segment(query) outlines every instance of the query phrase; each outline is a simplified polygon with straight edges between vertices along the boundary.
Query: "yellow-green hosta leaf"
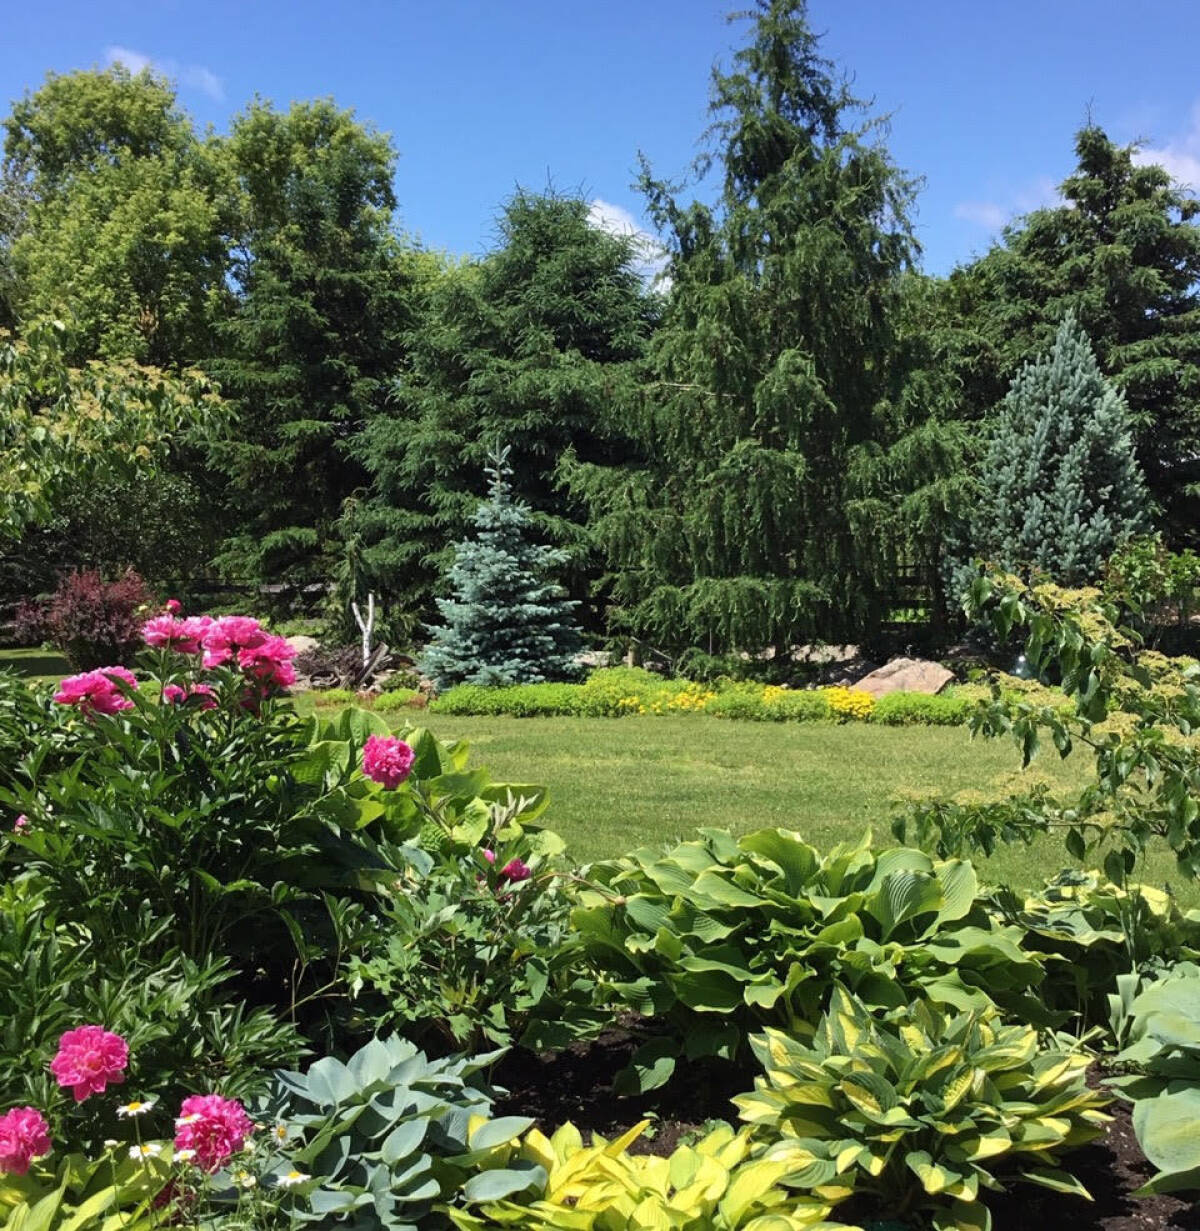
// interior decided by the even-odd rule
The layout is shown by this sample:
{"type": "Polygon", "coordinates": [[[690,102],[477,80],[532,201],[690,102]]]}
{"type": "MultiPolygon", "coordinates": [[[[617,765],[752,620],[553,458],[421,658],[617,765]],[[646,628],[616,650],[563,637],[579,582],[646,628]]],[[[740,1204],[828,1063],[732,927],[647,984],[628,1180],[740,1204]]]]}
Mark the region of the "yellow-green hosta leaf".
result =
{"type": "Polygon", "coordinates": [[[1001,1155],[1012,1149],[1012,1140],[1010,1135],[1002,1129],[995,1129],[976,1137],[965,1137],[954,1144],[956,1153],[960,1151],[967,1161],[976,1161],[1001,1155]]]}
{"type": "Polygon", "coordinates": [[[874,1073],[868,1072],[857,1072],[843,1078],[840,1084],[841,1091],[854,1107],[873,1120],[877,1120],[887,1112],[896,1107],[898,1102],[896,1091],[886,1079],[874,1073]]]}
{"type": "Polygon", "coordinates": [[[955,1201],[951,1207],[938,1209],[933,1216],[932,1224],[935,1231],[992,1231],[992,1222],[990,1212],[984,1204],[974,1201],[955,1201]]]}
{"type": "Polygon", "coordinates": [[[945,1192],[962,1183],[964,1178],[962,1174],[940,1163],[935,1163],[927,1151],[910,1151],[905,1156],[905,1163],[921,1182],[926,1192],[933,1195],[945,1192]]]}
{"type": "Polygon", "coordinates": [[[755,1204],[767,1196],[787,1169],[784,1163],[764,1159],[739,1167],[720,1202],[720,1209],[730,1227],[739,1226],[743,1215],[755,1204]]]}
{"type": "Polygon", "coordinates": [[[950,1080],[942,1090],[941,1095],[943,1102],[943,1112],[948,1112],[958,1105],[972,1088],[975,1074],[974,1069],[965,1069],[950,1080]]]}
{"type": "Polygon", "coordinates": [[[1053,1191],[1077,1195],[1089,1201],[1094,1200],[1086,1187],[1074,1176],[1062,1170],[1037,1168],[1026,1170],[1021,1174],[1024,1179],[1053,1191]]]}

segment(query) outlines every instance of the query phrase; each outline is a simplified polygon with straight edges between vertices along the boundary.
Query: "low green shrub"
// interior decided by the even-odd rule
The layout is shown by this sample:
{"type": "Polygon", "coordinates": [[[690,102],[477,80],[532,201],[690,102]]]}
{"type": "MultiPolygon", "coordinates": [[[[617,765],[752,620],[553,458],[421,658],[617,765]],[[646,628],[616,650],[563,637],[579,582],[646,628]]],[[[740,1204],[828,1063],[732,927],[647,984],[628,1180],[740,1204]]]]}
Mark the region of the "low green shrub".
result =
{"type": "Polygon", "coordinates": [[[405,709],[420,708],[424,706],[423,694],[419,690],[412,688],[399,688],[383,692],[373,701],[373,708],[382,713],[393,713],[405,709]]]}
{"type": "Polygon", "coordinates": [[[751,1041],[763,1070],[753,1093],[734,1097],[741,1115],[767,1143],[764,1158],[788,1166],[791,1183],[839,1203],[852,1197],[868,1202],[867,1218],[905,1220],[922,1213],[938,1228],[985,1228],[991,1224],[980,1190],[1001,1190],[995,1171],[1057,1191],[1090,1196],[1076,1177],[1051,1167],[1060,1154],[1098,1137],[1109,1118],[1100,1109],[1108,1100],[1086,1086],[1087,1057],[1040,1048],[1034,1027],[1002,1024],[995,1009],[944,1012],[922,998],[881,1020],[860,1000],[837,987],[810,1043],[774,1029],[751,1041]]]}
{"type": "Polygon", "coordinates": [[[892,726],[919,725],[954,726],[968,724],[976,703],[971,698],[953,693],[933,695],[903,692],[893,692],[878,699],[869,720],[879,724],[892,726]]]}
{"type": "Polygon", "coordinates": [[[823,858],[791,830],[763,829],[735,839],[728,832],[705,829],[700,838],[665,849],[646,849],[594,868],[572,919],[583,938],[603,997],[655,1021],[659,1034],[644,1045],[621,1080],[623,1087],[651,1088],[669,1079],[679,1055],[735,1057],[744,1051],[749,1034],[767,1025],[791,1031],[812,1031],[835,982],[844,983],[876,1008],[898,1008],[920,993],[965,1009],[999,1000],[1033,1020],[1048,1020],[1030,992],[1044,977],[1040,961],[1020,949],[1020,929],[1000,925],[986,913],[973,867],[964,861],[935,862],[919,851],[903,848],[874,852],[865,841],[838,847],[823,858]]]}

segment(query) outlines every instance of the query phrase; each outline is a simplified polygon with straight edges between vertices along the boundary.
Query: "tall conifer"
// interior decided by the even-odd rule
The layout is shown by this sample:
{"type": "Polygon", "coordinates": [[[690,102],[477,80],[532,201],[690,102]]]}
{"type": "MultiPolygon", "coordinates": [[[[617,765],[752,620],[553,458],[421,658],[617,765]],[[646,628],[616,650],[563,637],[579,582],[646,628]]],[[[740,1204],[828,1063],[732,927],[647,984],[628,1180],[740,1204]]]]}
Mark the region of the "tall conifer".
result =
{"type": "Polygon", "coordinates": [[[716,204],[682,203],[675,189],[643,170],[643,186],[652,215],[670,246],[671,301],[653,349],[654,373],[639,407],[616,424],[640,448],[640,464],[617,468],[576,465],[569,473],[573,489],[589,501],[625,627],[661,645],[748,650],[870,629],[880,614],[890,553],[879,550],[871,527],[852,524],[847,505],[863,453],[875,447],[878,405],[888,381],[898,277],[915,251],[906,215],[912,188],[881,146],[877,127],[819,51],[802,2],[761,0],[752,17],[751,37],[728,71],[713,71],[711,151],[696,167],[700,179],[712,168],[721,182],[716,204]]]}

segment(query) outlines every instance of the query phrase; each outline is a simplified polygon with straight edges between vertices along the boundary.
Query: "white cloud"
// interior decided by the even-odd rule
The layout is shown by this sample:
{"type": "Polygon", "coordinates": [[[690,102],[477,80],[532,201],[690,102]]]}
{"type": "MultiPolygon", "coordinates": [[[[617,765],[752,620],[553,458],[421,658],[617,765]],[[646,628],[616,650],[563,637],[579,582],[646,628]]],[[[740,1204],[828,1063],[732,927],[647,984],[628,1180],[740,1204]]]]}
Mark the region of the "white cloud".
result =
{"type": "Polygon", "coordinates": [[[132,73],[137,74],[148,68],[165,76],[177,80],[186,87],[200,91],[215,101],[223,101],[225,97],[223,84],[220,78],[207,67],[200,65],[181,65],[173,59],[157,59],[138,51],[118,45],[109,45],[106,49],[107,64],[121,64],[132,73]]]}
{"type": "Polygon", "coordinates": [[[1141,165],[1155,164],[1163,166],[1180,185],[1194,191],[1200,190],[1200,102],[1193,105],[1188,129],[1160,146],[1147,146],[1134,153],[1134,161],[1141,165]]]}
{"type": "Polygon", "coordinates": [[[1005,224],[1012,214],[997,202],[983,201],[963,201],[954,206],[954,217],[975,223],[989,231],[999,231],[1005,224]]]}
{"type": "Polygon", "coordinates": [[[139,73],[151,66],[151,58],[138,52],[118,45],[111,45],[106,48],[106,57],[109,64],[120,64],[134,74],[139,73]]]}
{"type": "Polygon", "coordinates": [[[997,233],[1017,216],[1061,202],[1061,198],[1054,181],[1048,177],[1040,177],[1024,185],[1004,193],[999,200],[985,200],[963,201],[956,204],[953,211],[955,217],[972,223],[991,233],[997,233]]]}
{"type": "Polygon", "coordinates": [[[654,235],[639,225],[632,214],[622,207],[595,197],[590,203],[588,217],[590,224],[598,229],[614,235],[627,236],[633,239],[639,271],[644,279],[663,291],[670,283],[664,273],[668,258],[667,251],[654,235]]]}

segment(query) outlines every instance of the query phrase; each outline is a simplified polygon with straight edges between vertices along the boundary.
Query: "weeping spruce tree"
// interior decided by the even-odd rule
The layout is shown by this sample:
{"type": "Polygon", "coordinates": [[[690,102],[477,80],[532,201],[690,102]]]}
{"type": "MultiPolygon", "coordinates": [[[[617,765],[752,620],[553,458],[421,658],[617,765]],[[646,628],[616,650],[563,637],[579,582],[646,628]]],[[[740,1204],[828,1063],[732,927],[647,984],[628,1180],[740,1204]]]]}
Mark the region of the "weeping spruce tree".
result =
{"type": "Polygon", "coordinates": [[[1124,397],[1103,377],[1087,336],[1073,312],[1066,313],[1050,353],[1021,369],[998,411],[981,475],[981,490],[972,522],[974,552],[1017,572],[1038,571],[1067,586],[1095,580],[1105,559],[1121,541],[1145,528],[1149,509],[1149,496],[1135,455],[1131,418],[1124,397]]]}
{"type": "Polygon", "coordinates": [[[551,574],[566,562],[567,552],[529,543],[530,509],[513,497],[507,447],[494,449],[487,471],[490,481],[489,498],[480,504],[474,517],[477,535],[456,544],[448,578],[454,597],[437,601],[445,623],[435,629],[419,667],[442,689],[461,682],[495,686],[568,679],[578,674],[575,658],[582,645],[573,617],[578,603],[568,599],[551,574]]]}
{"type": "Polygon", "coordinates": [[[877,410],[888,379],[897,285],[915,250],[906,214],[913,188],[879,143],[877,128],[819,52],[802,2],[762,0],[752,17],[751,39],[727,71],[713,70],[709,153],[696,166],[697,184],[716,171],[722,188],[717,202],[682,205],[675,190],[643,169],[642,185],[652,217],[671,250],[669,304],[654,342],[651,380],[619,425],[639,447],[641,463],[605,468],[579,464],[567,468],[568,483],[590,504],[597,540],[609,560],[611,592],[625,628],[661,647],[697,646],[714,651],[784,649],[799,640],[867,633],[879,618],[891,547],[869,522],[854,524],[851,511],[879,429],[877,410]]]}

